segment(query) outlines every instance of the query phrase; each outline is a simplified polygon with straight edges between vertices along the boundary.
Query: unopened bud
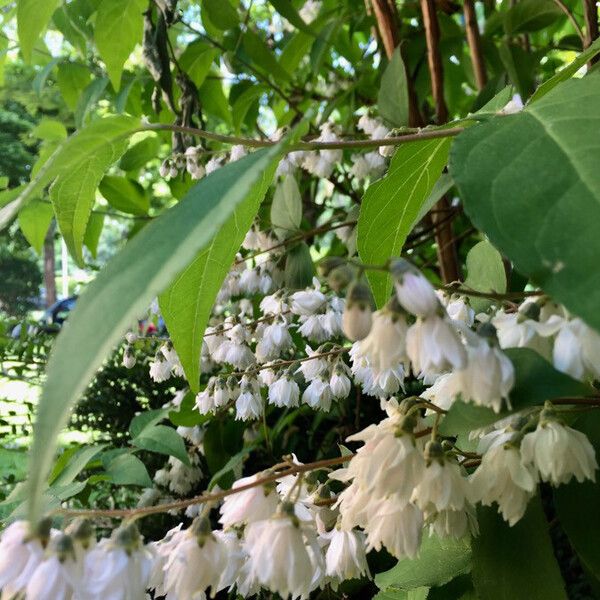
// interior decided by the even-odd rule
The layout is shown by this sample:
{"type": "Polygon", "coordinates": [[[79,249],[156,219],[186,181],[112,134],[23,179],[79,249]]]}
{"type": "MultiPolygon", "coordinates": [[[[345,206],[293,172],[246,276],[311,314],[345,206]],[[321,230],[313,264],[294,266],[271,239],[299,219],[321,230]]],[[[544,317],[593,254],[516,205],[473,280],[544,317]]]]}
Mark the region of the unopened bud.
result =
{"type": "Polygon", "coordinates": [[[77,518],[66,528],[66,532],[72,539],[80,544],[83,548],[87,549],[92,541],[94,534],[94,529],[89,520],[81,518],[77,518]]]}
{"type": "Polygon", "coordinates": [[[138,549],[141,542],[141,536],[135,523],[122,524],[113,534],[113,538],[116,544],[121,547],[129,554],[138,549]]]}
{"type": "Polygon", "coordinates": [[[348,289],[342,323],[344,333],[349,340],[356,341],[363,339],[368,335],[371,329],[372,323],[371,295],[367,286],[359,281],[355,281],[348,289]]]}
{"type": "Polygon", "coordinates": [[[346,265],[341,265],[331,270],[328,275],[327,282],[331,289],[337,292],[342,291],[350,282],[352,280],[353,274],[352,270],[346,265]]]}
{"type": "Polygon", "coordinates": [[[346,264],[346,260],[341,257],[330,256],[324,258],[318,263],[317,268],[319,274],[323,277],[327,277],[331,271],[338,267],[346,264]]]}

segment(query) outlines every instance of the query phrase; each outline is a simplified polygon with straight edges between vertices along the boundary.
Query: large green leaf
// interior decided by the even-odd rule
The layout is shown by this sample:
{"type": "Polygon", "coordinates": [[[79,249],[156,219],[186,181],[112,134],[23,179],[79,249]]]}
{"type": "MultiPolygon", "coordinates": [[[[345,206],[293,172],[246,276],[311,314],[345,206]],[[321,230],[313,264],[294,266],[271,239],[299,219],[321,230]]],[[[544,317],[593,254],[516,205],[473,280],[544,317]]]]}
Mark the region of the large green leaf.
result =
{"type": "Polygon", "coordinates": [[[440,424],[440,432],[446,435],[454,435],[468,432],[474,429],[486,426],[513,413],[532,406],[543,405],[546,400],[562,397],[575,397],[588,395],[593,392],[592,388],[557,370],[535,351],[527,348],[511,348],[504,351],[515,367],[515,383],[510,395],[512,410],[506,409],[497,414],[489,408],[459,401],[455,402],[440,424]]]}
{"type": "Polygon", "coordinates": [[[90,70],[86,67],[78,63],[63,62],[58,65],[58,70],[57,81],[60,92],[65,102],[70,109],[74,111],[76,108],[81,94],[81,90],[87,87],[91,78],[90,70]]]}
{"type": "Polygon", "coordinates": [[[94,36],[99,53],[106,66],[107,73],[115,90],[119,90],[122,69],[125,62],[142,37],[143,21],[143,12],[148,9],[148,3],[144,0],[102,0],[97,12],[94,36]]]}
{"type": "Polygon", "coordinates": [[[44,483],[53,458],[58,434],[66,423],[71,406],[80,396],[107,354],[139,315],[203,249],[209,245],[215,235],[247,195],[249,190],[278,156],[281,148],[275,147],[254,153],[227,165],[197,183],[182,201],[142,229],[105,267],[79,298],[67,324],[56,339],[47,367],[47,378],[38,406],[31,456],[29,486],[29,517],[35,521],[39,518],[44,483]]]}
{"type": "Polygon", "coordinates": [[[477,510],[480,532],[473,540],[473,581],[479,597],[486,600],[567,600],[559,568],[555,558],[540,500],[536,498],[530,502],[524,517],[514,526],[510,528],[493,507],[481,507],[477,510]]]}
{"type": "Polygon", "coordinates": [[[519,271],[591,325],[600,330],[600,272],[597,267],[600,254],[600,173],[596,159],[600,146],[600,78],[592,76],[565,82],[518,114],[500,117],[467,130],[454,141],[450,159],[451,172],[463,199],[466,211],[473,222],[501,252],[512,260],[519,271]]]}
{"type": "Polygon", "coordinates": [[[289,73],[280,65],[274,53],[258,35],[248,28],[242,37],[241,49],[249,56],[256,67],[263,72],[272,76],[279,80],[288,81],[290,77],[289,73]]]}
{"type": "Polygon", "coordinates": [[[291,1],[292,0],[269,0],[270,4],[274,7],[281,16],[285,17],[290,24],[302,31],[311,35],[315,35],[312,30],[301,17],[291,1]]]}
{"type": "MultiPolygon", "coordinates": [[[[565,531],[571,544],[586,567],[596,578],[600,580],[600,554],[598,550],[598,541],[600,534],[600,483],[588,481],[581,483],[573,481],[566,485],[562,485],[554,490],[556,507],[560,524],[565,531]]],[[[574,426],[588,436],[596,452],[596,457],[600,459],[600,415],[596,410],[578,418],[574,426]]]]}
{"type": "MultiPolygon", "coordinates": [[[[120,156],[127,144],[123,141],[135,131],[140,129],[140,120],[124,115],[114,115],[97,120],[74,134],[57,147],[39,168],[34,168],[35,174],[15,199],[0,208],[0,230],[7,226],[16,215],[24,204],[34,197],[39,195],[44,187],[63,174],[67,180],[74,172],[79,172],[80,176],[90,175],[96,177],[98,172],[106,168],[105,161],[108,156],[120,156]]],[[[67,211],[63,216],[68,230],[73,232],[73,213],[77,208],[81,217],[87,219],[91,205],[86,212],[72,196],[67,204],[67,211]]],[[[79,222],[75,230],[79,233],[86,228],[79,222]]],[[[71,182],[70,186],[65,186],[65,191],[74,189],[76,182],[71,182]]]]}
{"type": "MultiPolygon", "coordinates": [[[[390,257],[398,256],[420,210],[422,205],[430,194],[446,163],[451,142],[448,138],[414,142],[400,146],[392,159],[388,172],[384,178],[371,185],[367,190],[361,205],[358,223],[358,249],[361,260],[369,264],[384,264],[390,257]]],[[[368,277],[377,306],[381,307],[388,299],[392,287],[391,278],[385,273],[377,271],[368,271],[368,277]]]]}
{"type": "Polygon", "coordinates": [[[59,3],[59,0],[18,0],[17,5],[17,29],[21,52],[26,62],[31,61],[34,46],[42,32],[44,31],[50,20],[54,11],[59,3]]]}
{"type": "Polygon", "coordinates": [[[407,126],[409,122],[409,109],[408,90],[405,66],[402,57],[400,45],[395,50],[382,76],[378,99],[379,112],[384,119],[396,127],[400,127],[407,126]]]}
{"type": "Polygon", "coordinates": [[[181,67],[190,77],[197,87],[201,86],[209,72],[214,59],[219,55],[220,51],[201,41],[195,41],[190,43],[182,54],[178,61],[181,67]]]}
{"type": "Polygon", "coordinates": [[[467,538],[458,540],[450,538],[444,539],[433,536],[424,536],[418,558],[412,559],[402,559],[391,569],[375,576],[375,582],[380,589],[387,590],[391,589],[410,590],[417,588],[443,585],[458,576],[467,573],[471,570],[471,544],[467,538]]]}
{"type": "Polygon", "coordinates": [[[50,189],[50,196],[60,231],[72,255],[79,264],[83,263],[82,248],[89,217],[96,197],[96,190],[106,171],[126,151],[128,142],[125,134],[129,133],[138,122],[128,117],[119,116],[94,122],[88,127],[80,131],[67,141],[63,148],[81,152],[76,160],[72,161],[71,168],[67,169],[61,164],[60,173],[50,189]]]}

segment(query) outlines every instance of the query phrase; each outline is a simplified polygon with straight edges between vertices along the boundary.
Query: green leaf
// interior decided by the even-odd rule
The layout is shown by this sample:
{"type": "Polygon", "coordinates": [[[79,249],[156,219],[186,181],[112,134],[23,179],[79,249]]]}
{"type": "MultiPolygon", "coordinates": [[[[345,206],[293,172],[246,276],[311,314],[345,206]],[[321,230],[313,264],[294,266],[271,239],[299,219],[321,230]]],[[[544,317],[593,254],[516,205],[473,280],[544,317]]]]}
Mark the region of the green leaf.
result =
{"type": "Polygon", "coordinates": [[[113,116],[96,121],[89,126],[79,131],[69,138],[59,147],[16,200],[22,204],[33,194],[58,175],[50,190],[50,194],[60,230],[71,253],[79,263],[83,263],[82,246],[90,213],[95,200],[96,189],[105,172],[123,153],[127,147],[127,136],[140,126],[138,120],[126,116],[113,116]]]}
{"type": "Polygon", "coordinates": [[[141,460],[132,454],[126,453],[114,458],[108,465],[106,471],[112,483],[118,485],[136,485],[144,487],[152,487],[152,481],[144,464],[141,460]]]}
{"type": "Polygon", "coordinates": [[[509,35],[513,35],[521,33],[537,31],[546,27],[565,15],[557,4],[551,0],[520,0],[505,13],[504,18],[504,26],[505,32],[509,35]]]}
{"type": "Polygon", "coordinates": [[[465,538],[457,540],[451,538],[447,539],[424,535],[418,558],[412,559],[401,559],[391,570],[375,575],[375,584],[382,590],[397,589],[408,591],[416,588],[438,586],[443,585],[457,576],[470,572],[472,559],[470,540],[465,538]]]}
{"type": "Polygon", "coordinates": [[[279,58],[279,63],[288,73],[293,74],[300,64],[302,60],[310,50],[314,40],[311,36],[302,32],[298,32],[291,36],[291,37],[284,47],[279,58]]]}
{"type": "Polygon", "coordinates": [[[430,587],[420,587],[412,590],[401,590],[393,588],[388,588],[390,589],[380,591],[374,596],[372,600],[425,600],[428,596],[430,587]]]}
{"type": "Polygon", "coordinates": [[[479,597],[486,600],[567,600],[559,568],[555,558],[540,500],[536,498],[530,502],[524,517],[511,528],[497,512],[496,508],[486,507],[479,507],[477,512],[480,532],[473,540],[473,582],[479,597]]]}
{"type": "Polygon", "coordinates": [[[496,413],[488,408],[458,401],[454,403],[440,425],[440,432],[445,435],[455,435],[468,432],[474,429],[486,426],[513,413],[528,407],[539,405],[543,405],[546,400],[562,397],[586,396],[593,392],[592,388],[557,370],[535,351],[528,348],[511,348],[504,351],[515,367],[515,383],[510,395],[512,410],[506,410],[496,413]]]}
{"type": "Polygon", "coordinates": [[[244,425],[242,422],[231,419],[226,421],[220,419],[209,421],[203,441],[204,452],[210,473],[219,477],[219,483],[222,487],[227,488],[231,486],[235,480],[231,468],[227,468],[226,474],[220,474],[221,470],[226,467],[231,458],[243,449],[243,437],[244,425]]]}
{"type": "MultiPolygon", "coordinates": [[[[361,260],[369,264],[383,264],[391,257],[399,255],[406,239],[423,204],[431,192],[446,163],[451,142],[448,138],[407,143],[399,147],[392,159],[388,172],[385,177],[374,183],[367,189],[362,203],[358,220],[358,249],[361,260]]],[[[388,299],[392,288],[391,278],[388,274],[377,271],[368,271],[368,277],[377,306],[382,307],[388,299]]]]}
{"type": "Polygon", "coordinates": [[[560,83],[569,79],[583,67],[586,63],[600,52],[600,37],[590,45],[587,49],[582,52],[570,63],[549,79],[540,85],[531,96],[529,101],[530,103],[540,99],[553,89],[560,83]]]}
{"type": "Polygon", "coordinates": [[[51,203],[35,200],[28,204],[19,212],[18,221],[22,232],[28,242],[38,254],[41,254],[45,238],[54,214],[51,203]]]}
{"type": "Polygon", "coordinates": [[[156,425],[144,428],[141,433],[134,438],[131,443],[135,446],[141,449],[169,456],[175,457],[185,464],[190,466],[189,458],[185,446],[183,439],[174,428],[163,425],[156,425]]]}
{"type": "Polygon", "coordinates": [[[91,82],[83,91],[79,96],[75,112],[75,123],[78,128],[82,127],[90,110],[96,107],[99,100],[103,94],[109,82],[108,78],[103,77],[94,79],[91,82]]]}
{"type": "Polygon", "coordinates": [[[382,76],[380,89],[377,100],[380,114],[387,121],[395,127],[402,127],[409,125],[409,110],[408,89],[406,77],[406,71],[401,52],[400,45],[395,50],[382,76]]]}
{"type": "Polygon", "coordinates": [[[208,490],[214,489],[215,485],[224,486],[223,480],[232,473],[241,472],[241,465],[248,454],[254,450],[254,446],[247,446],[232,456],[223,467],[216,472],[212,477],[207,487],[208,490]]]}
{"type": "Polygon", "coordinates": [[[31,62],[32,54],[34,46],[50,21],[51,17],[60,0],[18,0],[17,5],[17,31],[22,55],[26,62],[31,62]]]}
{"type": "Polygon", "coordinates": [[[272,226],[276,235],[280,239],[285,239],[296,233],[301,223],[302,217],[302,200],[299,188],[294,175],[288,174],[278,184],[274,193],[270,214],[272,226]]]}
{"type": "Polygon", "coordinates": [[[125,177],[111,176],[107,175],[102,178],[99,184],[98,188],[103,197],[116,209],[129,214],[138,215],[147,215],[149,208],[149,199],[143,187],[138,183],[125,177]]]}
{"type": "Polygon", "coordinates": [[[261,71],[276,78],[277,80],[290,81],[290,75],[278,62],[273,51],[267,47],[266,43],[255,33],[249,29],[242,35],[242,42],[241,46],[244,52],[249,56],[256,67],[261,71]]]}
{"type": "Polygon", "coordinates": [[[29,484],[29,516],[34,522],[38,520],[44,482],[53,458],[58,434],[67,421],[70,409],[80,396],[108,353],[120,339],[132,322],[213,239],[215,235],[247,195],[249,190],[271,164],[279,158],[281,147],[277,146],[251,154],[214,172],[196,184],[182,201],[143,228],[104,268],[86,288],[69,317],[69,326],[62,329],[55,342],[47,365],[46,380],[38,405],[31,456],[29,484]]]}
{"type": "Polygon", "coordinates": [[[46,82],[48,77],[56,66],[62,59],[61,57],[56,57],[50,60],[49,60],[47,64],[38,72],[33,81],[32,84],[33,91],[39,96],[41,95],[46,82]]]}
{"type": "Polygon", "coordinates": [[[252,85],[237,97],[231,107],[232,111],[233,123],[236,132],[240,132],[241,126],[254,103],[258,104],[259,99],[267,90],[266,86],[258,85],[252,85]]]}
{"type": "Polygon", "coordinates": [[[159,297],[159,305],[173,344],[178,356],[191,389],[195,394],[198,390],[200,371],[200,356],[204,333],[213,304],[222,282],[232,263],[245,235],[249,229],[261,203],[272,180],[276,166],[272,164],[251,189],[230,218],[226,221],[210,243],[173,281],[169,287],[159,297]]]}
{"type": "Polygon", "coordinates": [[[418,214],[414,220],[410,229],[414,228],[426,215],[429,211],[454,185],[452,178],[448,173],[442,173],[436,182],[427,198],[422,205],[418,214]]]}
{"type": "Polygon", "coordinates": [[[151,134],[130,146],[119,162],[119,167],[125,171],[135,171],[147,164],[150,160],[158,158],[160,147],[160,141],[155,134],[151,134]]]}
{"type": "MultiPolygon", "coordinates": [[[[581,483],[574,481],[566,485],[562,485],[554,490],[555,503],[560,524],[581,561],[596,578],[600,578],[600,555],[598,551],[598,541],[600,534],[600,512],[598,508],[600,504],[600,483],[588,481],[581,483]]],[[[597,411],[593,411],[579,417],[573,426],[586,434],[594,447],[596,453],[596,457],[600,457],[600,416],[597,411]]]]}
{"type": "Polygon", "coordinates": [[[197,87],[201,86],[209,73],[212,63],[219,54],[219,50],[213,48],[207,44],[201,41],[194,41],[187,46],[178,61],[181,67],[189,76],[197,87]]]}
{"type": "Polygon", "coordinates": [[[284,274],[284,280],[286,287],[292,290],[297,290],[304,289],[311,286],[312,281],[316,274],[309,247],[305,241],[301,241],[292,247],[288,249],[286,259],[284,274]]]}
{"type": "Polygon", "coordinates": [[[64,456],[66,460],[62,461],[58,460],[49,481],[50,484],[55,487],[61,487],[71,484],[83,469],[101,452],[105,445],[95,445],[93,446],[86,446],[76,449],[71,453],[65,450],[64,456]]]}
{"type": "Polygon", "coordinates": [[[67,106],[73,111],[77,108],[78,101],[82,90],[87,87],[91,79],[91,74],[88,68],[79,64],[64,62],[58,65],[57,81],[60,92],[67,106]]]}
{"type": "Polygon", "coordinates": [[[334,19],[323,26],[318,36],[312,46],[310,54],[310,62],[312,66],[312,72],[314,75],[318,74],[320,70],[328,49],[332,43],[332,39],[340,26],[342,21],[341,19],[334,19]]]}
{"type": "Polygon", "coordinates": [[[297,11],[290,0],[269,0],[270,4],[275,8],[278,13],[282,16],[292,25],[298,29],[310,35],[314,35],[312,29],[306,24],[297,11]]]}
{"type": "Polygon", "coordinates": [[[106,215],[92,212],[89,218],[83,242],[90,252],[93,258],[97,258],[97,251],[99,240],[103,229],[105,216],[106,215]]]}
{"type": "Polygon", "coordinates": [[[577,80],[566,81],[520,113],[496,118],[467,130],[455,139],[450,158],[450,169],[463,200],[466,212],[476,227],[486,233],[493,245],[512,260],[517,270],[595,328],[600,329],[600,281],[597,275],[597,258],[600,254],[600,239],[597,225],[600,221],[600,173],[595,158],[600,142],[597,131],[600,120],[600,78],[592,76],[577,80]]]}
{"type": "Polygon", "coordinates": [[[47,118],[42,118],[36,126],[30,131],[31,135],[36,137],[45,141],[61,141],[67,138],[67,131],[64,124],[59,121],[47,118]]]}
{"type": "Polygon", "coordinates": [[[155,409],[151,410],[145,411],[135,416],[131,421],[129,427],[129,433],[132,438],[139,436],[145,429],[153,427],[165,419],[168,413],[167,409],[155,409]]]}
{"type": "Polygon", "coordinates": [[[207,113],[223,121],[228,124],[232,124],[232,118],[227,99],[224,93],[221,83],[218,79],[206,79],[198,91],[199,96],[203,110],[207,113]]]}
{"type": "Polygon", "coordinates": [[[102,0],[97,12],[94,35],[99,53],[106,66],[107,73],[115,90],[119,90],[123,65],[142,37],[143,23],[143,12],[149,8],[146,0],[102,0]]]}
{"type": "Polygon", "coordinates": [[[223,31],[237,27],[239,23],[239,19],[237,11],[230,3],[229,0],[202,0],[202,9],[208,13],[210,23],[223,31]]]}
{"type": "MultiPolygon", "coordinates": [[[[491,292],[502,293],[506,291],[507,282],[506,279],[506,274],[502,257],[498,251],[485,239],[472,247],[468,253],[466,259],[467,277],[465,281],[465,287],[472,290],[484,292],[491,292]]],[[[480,312],[486,310],[492,303],[492,301],[484,298],[470,297],[470,303],[476,312],[480,312]]]]}

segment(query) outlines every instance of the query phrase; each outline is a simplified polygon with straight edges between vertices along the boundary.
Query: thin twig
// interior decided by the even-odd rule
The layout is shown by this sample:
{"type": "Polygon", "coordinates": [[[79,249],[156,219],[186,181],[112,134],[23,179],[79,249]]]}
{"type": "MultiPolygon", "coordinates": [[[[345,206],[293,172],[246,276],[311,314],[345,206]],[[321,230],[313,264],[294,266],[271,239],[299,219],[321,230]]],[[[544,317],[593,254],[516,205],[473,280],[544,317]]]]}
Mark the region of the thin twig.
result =
{"type": "Polygon", "coordinates": [[[574,16],[570,10],[565,3],[561,0],[554,0],[555,4],[563,11],[573,26],[577,34],[581,41],[584,48],[586,47],[586,38],[582,30],[574,16]]]}
{"type": "MultiPolygon", "coordinates": [[[[366,148],[385,146],[394,146],[415,141],[455,137],[464,131],[464,127],[455,127],[429,130],[423,130],[377,139],[341,140],[334,142],[301,141],[290,146],[286,152],[302,150],[341,149],[366,148]]],[[[279,142],[275,141],[224,135],[196,128],[173,124],[151,123],[143,126],[139,131],[174,131],[188,134],[213,141],[235,145],[242,145],[256,148],[271,147],[279,142]]]]}

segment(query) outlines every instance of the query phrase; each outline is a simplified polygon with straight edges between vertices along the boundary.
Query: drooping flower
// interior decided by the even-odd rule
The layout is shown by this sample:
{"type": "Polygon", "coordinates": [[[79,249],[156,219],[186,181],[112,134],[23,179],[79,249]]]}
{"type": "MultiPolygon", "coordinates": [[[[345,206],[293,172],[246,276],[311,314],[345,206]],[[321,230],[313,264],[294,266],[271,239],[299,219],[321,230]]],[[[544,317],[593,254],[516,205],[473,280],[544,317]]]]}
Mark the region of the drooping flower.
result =
{"type": "Polygon", "coordinates": [[[595,472],[598,467],[594,449],[585,434],[559,422],[544,410],[536,430],[525,435],[521,444],[521,452],[523,463],[527,465],[532,464],[538,471],[543,482],[547,481],[556,486],[567,483],[574,477],[580,482],[589,479],[595,482],[595,472]]]}
{"type": "Polygon", "coordinates": [[[600,362],[598,358],[600,354],[600,334],[588,326],[580,318],[576,318],[562,323],[555,340],[553,351],[553,364],[559,370],[566,373],[579,380],[594,379],[600,378],[600,362]]]}
{"type": "Polygon", "coordinates": [[[287,514],[280,514],[269,519],[259,521],[249,524],[246,529],[243,547],[248,557],[249,578],[282,597],[303,598],[307,597],[311,590],[311,584],[315,570],[308,550],[306,537],[315,537],[314,531],[306,527],[302,527],[295,517],[287,514]]]}
{"type": "Polygon", "coordinates": [[[468,345],[467,350],[468,360],[465,368],[457,372],[458,385],[460,390],[461,396],[464,401],[471,401],[479,405],[492,408],[496,412],[500,412],[504,400],[508,401],[510,392],[514,384],[514,367],[511,360],[498,348],[494,326],[486,322],[479,330],[480,336],[476,342],[468,345]]]}
{"type": "Polygon", "coordinates": [[[154,561],[154,555],[151,547],[145,546],[136,526],[132,524],[122,526],[114,532],[110,539],[103,539],[86,556],[84,564],[84,576],[85,586],[90,598],[97,600],[103,599],[118,600],[144,600],[154,561]]]}
{"type": "Polygon", "coordinates": [[[389,268],[395,279],[395,283],[396,295],[403,308],[412,314],[422,317],[426,317],[439,313],[441,306],[440,302],[433,287],[421,272],[407,261],[403,259],[395,259],[389,268]]]}
{"type": "Polygon", "coordinates": [[[212,595],[218,591],[222,573],[227,567],[228,555],[227,548],[222,539],[211,532],[208,520],[202,516],[196,518],[184,535],[179,537],[170,557],[165,565],[164,589],[168,598],[191,599],[202,597],[205,592],[210,589],[212,595]]]}
{"type": "Polygon", "coordinates": [[[483,454],[481,463],[470,479],[473,501],[480,502],[484,505],[491,506],[494,502],[498,504],[498,510],[506,521],[512,526],[524,515],[529,499],[534,496],[537,485],[537,480],[534,468],[529,464],[523,464],[518,448],[510,443],[496,445],[483,454]]]}
{"type": "Polygon", "coordinates": [[[285,374],[274,382],[269,386],[268,397],[270,403],[279,407],[294,407],[299,405],[299,399],[300,395],[299,391],[299,387],[290,374],[285,374]]]}
{"type": "MultiPolygon", "coordinates": [[[[272,516],[275,512],[278,506],[279,498],[272,488],[261,486],[256,486],[245,490],[225,497],[222,505],[220,509],[221,515],[219,522],[226,528],[241,524],[264,520],[272,516]]],[[[261,474],[256,474],[251,476],[239,479],[231,486],[235,489],[254,482],[261,477],[261,474]]]]}
{"type": "Polygon", "coordinates": [[[406,351],[413,367],[413,372],[420,377],[429,377],[438,375],[447,371],[462,369],[467,364],[467,354],[458,334],[451,323],[445,318],[437,314],[431,314],[426,317],[418,317],[416,322],[409,328],[406,337],[406,351]]]}
{"type": "Polygon", "coordinates": [[[339,581],[358,578],[371,575],[367,564],[365,547],[366,545],[365,534],[357,530],[344,531],[336,527],[326,535],[329,542],[325,556],[326,568],[326,575],[335,578],[339,581]]]}
{"type": "Polygon", "coordinates": [[[291,310],[295,315],[309,316],[314,314],[325,306],[327,298],[320,290],[320,283],[317,278],[313,278],[313,288],[296,292],[290,297],[291,303],[291,310]]]}

